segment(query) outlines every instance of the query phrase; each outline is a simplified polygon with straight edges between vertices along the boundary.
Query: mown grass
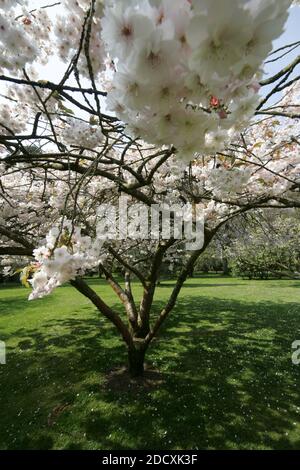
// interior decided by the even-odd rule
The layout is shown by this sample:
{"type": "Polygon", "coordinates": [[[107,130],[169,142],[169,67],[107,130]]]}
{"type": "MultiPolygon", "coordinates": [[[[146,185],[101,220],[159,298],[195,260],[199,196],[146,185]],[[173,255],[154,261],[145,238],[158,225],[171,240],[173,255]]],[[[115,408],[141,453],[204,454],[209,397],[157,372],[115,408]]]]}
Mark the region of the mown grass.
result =
{"type": "MultiPolygon", "coordinates": [[[[124,364],[126,360],[126,351],[115,331],[98,313],[88,301],[69,286],[59,288],[52,296],[33,302],[27,302],[28,291],[19,287],[0,287],[0,339],[7,342],[7,365],[0,365],[0,449],[246,449],[300,449],[300,366],[293,365],[291,359],[291,343],[300,337],[300,281],[245,281],[237,279],[211,277],[190,279],[183,290],[176,308],[148,353],[147,361],[162,372],[163,382],[156,388],[109,389],[104,384],[109,371],[124,364]]],[[[155,303],[156,312],[171,292],[173,281],[167,281],[158,288],[155,303]]],[[[117,303],[114,295],[101,280],[88,280],[111,304],[117,303]]],[[[135,294],[141,291],[136,283],[135,294]]]]}

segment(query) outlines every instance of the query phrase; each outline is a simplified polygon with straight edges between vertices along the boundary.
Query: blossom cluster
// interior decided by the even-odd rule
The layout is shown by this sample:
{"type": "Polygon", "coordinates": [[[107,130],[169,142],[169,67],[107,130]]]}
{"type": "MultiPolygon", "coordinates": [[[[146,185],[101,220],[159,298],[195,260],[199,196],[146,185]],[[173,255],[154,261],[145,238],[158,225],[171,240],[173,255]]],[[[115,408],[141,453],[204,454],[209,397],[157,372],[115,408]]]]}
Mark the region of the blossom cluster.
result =
{"type": "Polygon", "coordinates": [[[6,69],[19,73],[26,65],[31,64],[38,59],[42,63],[46,63],[51,52],[49,45],[49,41],[51,26],[50,20],[46,10],[40,9],[30,12],[27,7],[27,1],[4,0],[0,0],[0,46],[1,50],[0,63],[0,72],[6,69]]]}
{"type": "Polygon", "coordinates": [[[77,120],[69,118],[66,126],[61,132],[61,137],[64,142],[70,145],[75,145],[87,149],[93,149],[100,145],[100,144],[103,139],[103,135],[99,126],[93,125],[81,120],[77,120]]]}
{"type": "MultiPolygon", "coordinates": [[[[31,124],[37,112],[41,112],[45,116],[45,109],[40,101],[47,99],[47,109],[48,113],[56,113],[60,102],[54,94],[48,99],[50,93],[49,90],[44,89],[40,89],[37,96],[34,89],[28,87],[23,88],[13,84],[6,88],[5,93],[6,99],[0,102],[0,135],[8,135],[19,134],[27,129],[29,124],[31,124]]],[[[29,74],[31,79],[35,80],[37,77],[32,69],[29,74]]]]}
{"type": "MultiPolygon", "coordinates": [[[[192,172],[195,183],[195,187],[198,194],[204,194],[208,191],[217,200],[239,204],[262,198],[268,198],[285,197],[291,200],[299,199],[299,192],[295,191],[295,184],[300,184],[300,161],[298,141],[300,134],[300,121],[295,119],[290,123],[270,118],[249,127],[245,132],[243,142],[236,142],[234,147],[225,154],[213,160],[207,158],[204,165],[195,161],[192,168],[192,172]]],[[[290,90],[286,90],[286,94],[290,95],[290,90]]],[[[284,96],[283,101],[287,98],[284,96]]]]}
{"type": "Polygon", "coordinates": [[[12,102],[5,102],[0,104],[0,135],[12,135],[20,133],[26,128],[26,124],[28,117],[28,113],[26,107],[23,107],[21,110],[16,103],[12,102]]]}
{"type": "Polygon", "coordinates": [[[103,12],[103,1],[99,0],[95,1],[95,10],[90,32],[88,32],[87,17],[87,13],[91,5],[90,0],[63,0],[61,3],[64,10],[63,14],[57,15],[54,28],[55,42],[59,57],[65,62],[72,60],[81,46],[81,53],[79,57],[78,68],[83,75],[89,77],[90,71],[86,55],[86,45],[88,40],[89,45],[88,50],[88,55],[93,75],[97,76],[100,72],[104,70],[105,58],[105,52],[103,46],[101,35],[100,19],[103,12]]]}
{"type": "Polygon", "coordinates": [[[285,89],[285,92],[282,98],[279,102],[278,105],[278,109],[282,108],[283,111],[287,111],[290,113],[294,113],[297,115],[299,110],[300,104],[300,85],[299,81],[296,81],[293,83],[285,89]]]}
{"type": "Polygon", "coordinates": [[[263,62],[272,48],[272,41],[282,33],[287,16],[291,0],[230,0],[222,2],[215,0],[124,0],[120,2],[107,1],[102,22],[102,36],[115,67],[112,89],[109,94],[108,105],[128,126],[128,133],[158,145],[175,145],[182,157],[190,161],[196,153],[212,154],[221,149],[249,122],[258,104],[258,82],[263,62]]]}
{"type": "Polygon", "coordinates": [[[99,263],[101,244],[98,239],[96,244],[89,236],[83,236],[80,228],[72,226],[71,221],[65,221],[62,227],[56,226],[52,228],[46,237],[46,244],[34,250],[34,254],[36,261],[34,265],[34,273],[31,280],[29,281],[33,289],[28,300],[36,299],[52,293],[51,292],[57,287],[81,274],[84,274],[86,269],[90,269],[99,263]]]}

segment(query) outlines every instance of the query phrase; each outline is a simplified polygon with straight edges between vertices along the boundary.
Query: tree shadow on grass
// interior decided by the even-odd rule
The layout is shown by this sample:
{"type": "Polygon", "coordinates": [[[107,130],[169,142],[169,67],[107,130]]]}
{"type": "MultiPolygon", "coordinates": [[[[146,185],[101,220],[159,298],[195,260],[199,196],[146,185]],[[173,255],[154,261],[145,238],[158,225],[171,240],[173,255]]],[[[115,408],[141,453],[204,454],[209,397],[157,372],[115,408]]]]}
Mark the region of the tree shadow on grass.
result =
{"type": "MultiPolygon", "coordinates": [[[[24,308],[24,298],[20,297],[21,298],[16,298],[16,297],[12,295],[11,297],[6,297],[4,298],[0,297],[0,313],[1,317],[10,315],[16,311],[22,311],[24,308]]],[[[46,302],[46,306],[47,304],[47,300],[49,303],[49,298],[45,298],[46,302]]],[[[0,289],[0,293],[1,295],[1,291],[0,289]]],[[[39,302],[41,303],[41,299],[39,302]]],[[[45,304],[44,307],[45,309],[45,304]]]]}
{"type": "MultiPolygon", "coordinates": [[[[96,318],[82,318],[79,311],[74,317],[49,321],[39,330],[22,328],[14,333],[20,347],[8,352],[8,365],[0,369],[1,390],[0,407],[0,448],[75,448],[122,449],[249,449],[253,448],[300,449],[300,369],[291,362],[291,343],[300,337],[300,309],[297,303],[280,304],[268,302],[250,303],[201,297],[183,297],[149,351],[148,361],[161,370],[164,380],[153,390],[146,389],[110,390],[104,385],[106,373],[126,362],[126,351],[113,329],[96,318]],[[66,405],[65,409],[57,418],[53,425],[49,426],[49,415],[57,405],[66,405]],[[24,341],[31,341],[24,348],[24,341]]],[[[156,310],[162,306],[157,301],[156,310]]]]}

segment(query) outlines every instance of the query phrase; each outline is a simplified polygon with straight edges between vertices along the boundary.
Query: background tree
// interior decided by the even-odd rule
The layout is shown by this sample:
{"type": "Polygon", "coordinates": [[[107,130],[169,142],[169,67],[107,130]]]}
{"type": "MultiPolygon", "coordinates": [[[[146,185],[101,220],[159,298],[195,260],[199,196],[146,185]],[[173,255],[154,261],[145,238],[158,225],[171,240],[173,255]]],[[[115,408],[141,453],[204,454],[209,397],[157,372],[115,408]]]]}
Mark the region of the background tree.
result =
{"type": "Polygon", "coordinates": [[[227,251],[233,273],[250,279],[255,278],[266,279],[270,277],[283,278],[281,277],[299,278],[300,258],[299,244],[300,230],[299,218],[294,216],[298,214],[296,212],[293,217],[270,211],[266,213],[260,211],[257,213],[251,214],[251,218],[249,217],[244,231],[240,231],[239,236],[227,247],[227,251]]]}

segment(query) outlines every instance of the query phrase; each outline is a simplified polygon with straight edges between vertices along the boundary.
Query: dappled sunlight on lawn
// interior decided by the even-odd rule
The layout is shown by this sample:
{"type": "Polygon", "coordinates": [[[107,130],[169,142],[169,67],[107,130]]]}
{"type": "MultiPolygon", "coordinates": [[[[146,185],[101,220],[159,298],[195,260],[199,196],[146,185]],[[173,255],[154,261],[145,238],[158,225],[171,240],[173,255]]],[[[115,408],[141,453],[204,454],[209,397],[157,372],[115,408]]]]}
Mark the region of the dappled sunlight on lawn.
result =
{"type": "MultiPolygon", "coordinates": [[[[20,288],[0,289],[0,339],[8,341],[7,366],[0,366],[1,393],[0,398],[0,448],[87,449],[196,449],[247,448],[294,449],[300,447],[300,368],[291,363],[291,343],[300,336],[300,281],[246,281],[235,279],[214,277],[206,279],[190,279],[183,290],[177,306],[149,351],[148,362],[161,373],[162,379],[155,388],[110,390],[105,384],[106,378],[111,370],[125,364],[126,351],[116,333],[89,303],[68,286],[59,289],[51,296],[33,303],[26,302],[27,291],[20,288]]],[[[165,281],[158,289],[155,306],[156,314],[171,291],[173,281],[165,281]]],[[[116,302],[105,284],[95,279],[91,281],[108,300],[116,302]]],[[[140,291],[140,286],[134,285],[135,292],[140,291]]]]}

